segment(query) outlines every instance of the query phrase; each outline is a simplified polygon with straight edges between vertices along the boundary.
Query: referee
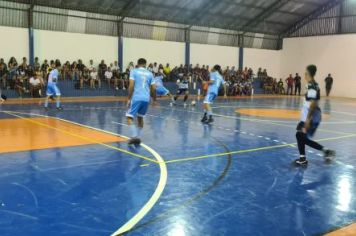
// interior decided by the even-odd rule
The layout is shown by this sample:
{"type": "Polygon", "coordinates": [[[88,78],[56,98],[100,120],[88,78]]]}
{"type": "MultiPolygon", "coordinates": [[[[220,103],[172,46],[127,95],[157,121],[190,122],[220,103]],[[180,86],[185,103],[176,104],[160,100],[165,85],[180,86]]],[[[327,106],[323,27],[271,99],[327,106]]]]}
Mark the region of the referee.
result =
{"type": "Polygon", "coordinates": [[[307,84],[307,90],[304,103],[301,114],[301,120],[297,127],[296,140],[297,138],[298,147],[300,155],[299,159],[295,160],[295,165],[307,165],[308,162],[306,157],[305,150],[306,145],[311,147],[324,153],[325,160],[330,161],[335,157],[335,151],[326,149],[318,143],[310,139],[315,133],[321,121],[321,111],[319,107],[318,102],[320,99],[320,89],[318,84],[314,78],[318,68],[314,65],[310,65],[306,68],[305,77],[307,84]]]}

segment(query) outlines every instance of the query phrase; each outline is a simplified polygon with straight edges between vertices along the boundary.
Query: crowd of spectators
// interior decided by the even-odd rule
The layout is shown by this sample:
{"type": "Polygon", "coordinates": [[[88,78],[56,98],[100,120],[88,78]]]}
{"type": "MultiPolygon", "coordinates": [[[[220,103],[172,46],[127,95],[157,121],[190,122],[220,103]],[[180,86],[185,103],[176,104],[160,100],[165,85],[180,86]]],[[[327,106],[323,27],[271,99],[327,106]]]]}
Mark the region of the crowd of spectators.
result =
{"type": "MultiPolygon", "coordinates": [[[[107,64],[103,59],[96,65],[92,59],[86,66],[81,59],[71,62],[67,61],[62,64],[59,81],[63,80],[72,81],[75,89],[100,89],[105,84],[106,88],[118,90],[127,90],[129,82],[129,73],[136,65],[131,61],[124,70],[120,68],[117,61],[107,64]]],[[[0,58],[0,89],[14,89],[21,98],[25,94],[30,94],[31,97],[41,97],[45,95],[44,92],[48,75],[54,66],[55,60],[45,60],[41,63],[38,57],[35,58],[33,65],[29,65],[25,56],[19,64],[14,57],[11,57],[7,64],[4,59],[0,58]]],[[[227,83],[227,91],[229,96],[240,96],[244,95],[249,96],[253,94],[253,79],[256,78],[261,82],[261,87],[266,93],[277,94],[300,94],[301,86],[301,78],[297,73],[294,78],[291,74],[286,80],[278,80],[269,76],[266,69],[259,68],[255,75],[251,68],[247,68],[240,70],[233,66],[224,68],[222,72],[224,78],[227,83]]],[[[160,73],[165,75],[164,82],[175,82],[185,76],[189,77],[190,83],[196,83],[196,87],[205,90],[202,82],[209,80],[209,74],[210,70],[209,65],[181,65],[173,67],[168,63],[164,65],[155,62],[148,65],[147,69],[156,74],[160,73]]]]}

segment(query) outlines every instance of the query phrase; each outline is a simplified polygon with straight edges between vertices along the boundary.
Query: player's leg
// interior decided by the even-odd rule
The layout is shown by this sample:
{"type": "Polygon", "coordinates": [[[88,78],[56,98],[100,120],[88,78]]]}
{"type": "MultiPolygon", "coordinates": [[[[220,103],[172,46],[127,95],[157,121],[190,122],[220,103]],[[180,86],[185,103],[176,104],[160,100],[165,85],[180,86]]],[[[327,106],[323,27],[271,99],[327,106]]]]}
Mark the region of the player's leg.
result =
{"type": "Polygon", "coordinates": [[[56,97],[56,108],[59,110],[63,110],[63,108],[61,106],[61,93],[58,87],[55,85],[54,88],[55,93],[56,97]]]}
{"type": "Polygon", "coordinates": [[[179,89],[178,90],[175,96],[174,97],[174,103],[172,104],[175,104],[180,95],[181,95],[182,91],[183,90],[179,89]]]}
{"type": "Polygon", "coordinates": [[[4,103],[7,99],[7,97],[5,95],[1,94],[0,100],[0,104],[4,103]]]}
{"type": "Polygon", "coordinates": [[[188,100],[189,96],[189,90],[187,89],[184,93],[184,106],[188,105],[187,104],[186,101],[188,100]]]}
{"type": "Polygon", "coordinates": [[[130,129],[131,134],[131,138],[128,142],[129,145],[134,144],[134,145],[138,144],[138,133],[136,125],[134,122],[134,120],[137,115],[138,110],[140,105],[139,102],[135,102],[131,101],[130,107],[126,113],[127,121],[127,123],[130,129]]]}
{"type": "Polygon", "coordinates": [[[213,115],[212,111],[211,104],[215,98],[216,96],[216,95],[212,93],[208,93],[205,98],[204,103],[204,114],[202,119],[201,122],[208,123],[212,123],[213,121],[212,115],[213,115]]]}
{"type": "Polygon", "coordinates": [[[46,94],[45,102],[44,107],[46,109],[48,109],[48,106],[49,100],[55,93],[53,86],[54,85],[47,85],[46,94]]]}

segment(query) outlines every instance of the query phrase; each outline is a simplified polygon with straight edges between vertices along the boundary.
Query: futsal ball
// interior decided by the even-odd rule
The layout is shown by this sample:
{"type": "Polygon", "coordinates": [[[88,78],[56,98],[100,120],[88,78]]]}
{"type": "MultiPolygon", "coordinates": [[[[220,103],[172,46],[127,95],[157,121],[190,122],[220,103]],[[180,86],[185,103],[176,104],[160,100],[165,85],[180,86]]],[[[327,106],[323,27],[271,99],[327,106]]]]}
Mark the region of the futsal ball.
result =
{"type": "Polygon", "coordinates": [[[197,105],[196,104],[196,101],[192,101],[191,104],[193,106],[197,105]]]}

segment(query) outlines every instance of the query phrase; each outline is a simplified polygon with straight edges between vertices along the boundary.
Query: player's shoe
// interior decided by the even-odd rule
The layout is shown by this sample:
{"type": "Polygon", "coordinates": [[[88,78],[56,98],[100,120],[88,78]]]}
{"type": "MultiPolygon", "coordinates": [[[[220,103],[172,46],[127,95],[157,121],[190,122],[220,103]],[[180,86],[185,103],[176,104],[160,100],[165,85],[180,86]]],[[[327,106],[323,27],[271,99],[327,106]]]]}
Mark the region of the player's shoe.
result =
{"type": "Polygon", "coordinates": [[[184,103],[184,107],[187,107],[187,103],[184,103]]]}
{"type": "Polygon", "coordinates": [[[296,165],[303,166],[307,165],[308,163],[307,159],[304,157],[303,159],[302,157],[300,158],[295,160],[294,162],[296,165]]]}
{"type": "Polygon", "coordinates": [[[48,111],[50,109],[47,107],[43,107],[45,111],[48,111]]]}
{"type": "Polygon", "coordinates": [[[58,111],[62,111],[63,109],[63,107],[58,107],[56,108],[58,111]]]}
{"type": "Polygon", "coordinates": [[[201,120],[202,123],[205,123],[208,119],[209,118],[205,115],[201,120]]]}
{"type": "Polygon", "coordinates": [[[323,151],[324,153],[324,159],[327,161],[331,161],[335,159],[336,153],[334,150],[327,150],[323,151]]]}
{"type": "Polygon", "coordinates": [[[141,140],[138,138],[131,138],[128,142],[129,145],[140,145],[141,144],[141,140]]]}

